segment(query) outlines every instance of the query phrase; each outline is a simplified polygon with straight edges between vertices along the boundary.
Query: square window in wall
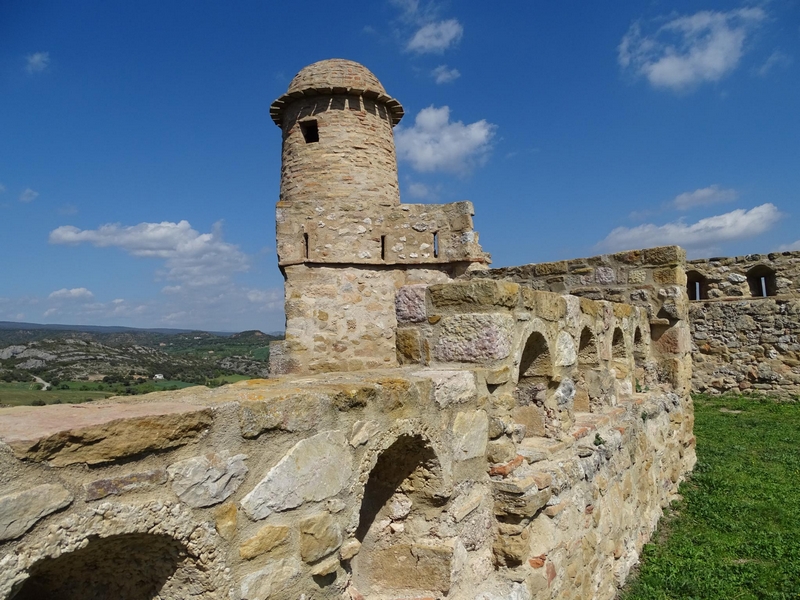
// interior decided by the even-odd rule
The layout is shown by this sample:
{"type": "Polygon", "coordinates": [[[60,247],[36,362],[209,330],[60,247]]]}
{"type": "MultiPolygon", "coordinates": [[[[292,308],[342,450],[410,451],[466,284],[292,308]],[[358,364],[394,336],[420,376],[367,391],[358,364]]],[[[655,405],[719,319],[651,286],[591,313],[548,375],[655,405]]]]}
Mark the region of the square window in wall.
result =
{"type": "Polygon", "coordinates": [[[319,142],[319,135],[318,124],[316,120],[307,120],[300,122],[300,126],[304,139],[306,143],[314,143],[319,142]]]}

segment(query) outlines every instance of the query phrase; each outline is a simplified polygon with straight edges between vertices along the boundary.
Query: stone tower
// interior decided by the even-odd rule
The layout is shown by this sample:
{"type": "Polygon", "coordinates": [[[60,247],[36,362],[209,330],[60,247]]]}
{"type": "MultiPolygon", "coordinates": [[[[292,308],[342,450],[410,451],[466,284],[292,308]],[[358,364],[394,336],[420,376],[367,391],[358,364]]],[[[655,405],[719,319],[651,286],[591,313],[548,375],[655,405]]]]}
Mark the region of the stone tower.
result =
{"type": "Polygon", "coordinates": [[[280,196],[276,212],[278,261],[285,278],[286,341],[274,349],[273,372],[345,371],[396,365],[395,334],[395,294],[401,286],[418,283],[445,282],[469,268],[487,263],[489,257],[482,251],[471,219],[474,212],[471,202],[433,205],[401,205],[393,130],[404,114],[400,103],[388,95],[376,77],[362,65],[348,60],[330,59],[307,66],[294,77],[286,93],[271,105],[270,116],[283,132],[280,196]]]}

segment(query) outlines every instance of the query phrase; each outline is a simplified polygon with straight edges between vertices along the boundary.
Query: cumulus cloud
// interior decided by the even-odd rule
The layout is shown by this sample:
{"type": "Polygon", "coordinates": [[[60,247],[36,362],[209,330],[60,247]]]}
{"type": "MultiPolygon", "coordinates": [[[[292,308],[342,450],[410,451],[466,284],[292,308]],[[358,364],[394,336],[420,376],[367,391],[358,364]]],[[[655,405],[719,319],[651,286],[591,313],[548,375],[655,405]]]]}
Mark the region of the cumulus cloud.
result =
{"type": "Polygon", "coordinates": [[[463,27],[456,18],[428,23],[419,28],[407,44],[407,50],[422,54],[423,53],[441,53],[451,46],[457,43],[461,38],[463,34],[463,27]]]}
{"type": "Polygon", "coordinates": [[[620,66],[646,78],[654,87],[682,91],[704,82],[718,81],[737,67],[744,52],[745,40],[767,16],[763,9],[755,7],[737,9],[726,12],[701,11],[693,15],[674,18],[658,28],[650,35],[643,33],[641,21],[634,23],[623,38],[618,48],[618,61],[620,66]]]}
{"type": "Polygon", "coordinates": [[[42,72],[49,66],[50,60],[49,52],[37,52],[26,56],[26,64],[25,68],[28,73],[32,74],[42,72]]]}
{"type": "Polygon", "coordinates": [[[436,198],[438,194],[429,186],[418,182],[409,183],[408,192],[411,197],[418,199],[428,200],[436,198]]]}
{"type": "Polygon", "coordinates": [[[435,81],[438,84],[448,83],[453,81],[460,77],[460,72],[454,68],[450,69],[445,65],[440,65],[433,69],[431,73],[435,81]]]}
{"type": "Polygon", "coordinates": [[[739,209],[723,214],[701,219],[695,223],[688,224],[682,220],[661,225],[643,224],[633,228],[619,227],[615,229],[596,246],[609,251],[615,251],[663,245],[679,245],[688,249],[710,248],[718,244],[754,237],[768,231],[782,216],[775,205],[767,203],[748,210],[739,209]]]}
{"type": "Polygon", "coordinates": [[[738,197],[738,193],[732,189],[722,189],[716,184],[704,188],[700,188],[691,192],[685,192],[676,196],[672,203],[673,206],[679,210],[687,210],[699,206],[732,201],[738,197]]]}
{"type": "Polygon", "coordinates": [[[419,112],[412,127],[406,128],[399,125],[395,131],[396,144],[399,157],[410,162],[413,168],[420,172],[446,171],[462,174],[466,174],[476,166],[484,163],[491,148],[491,142],[497,126],[482,120],[466,125],[460,121],[450,122],[450,110],[448,106],[437,108],[431,106],[419,112]]]}
{"type": "Polygon", "coordinates": [[[234,245],[226,242],[222,238],[221,224],[217,223],[211,232],[202,234],[192,228],[187,220],[178,222],[142,223],[132,226],[123,226],[119,224],[106,224],[94,230],[82,230],[73,226],[62,226],[50,232],[49,241],[53,244],[75,244],[89,243],[97,247],[117,247],[134,256],[165,260],[165,277],[179,282],[183,285],[192,287],[222,284],[230,280],[231,274],[248,270],[248,257],[234,245]]]}
{"type": "Polygon", "coordinates": [[[776,250],[780,252],[789,251],[795,251],[800,250],[800,239],[788,244],[780,245],[776,250]]]}
{"type": "Polygon", "coordinates": [[[94,294],[84,286],[80,288],[75,288],[69,289],[65,288],[52,292],[48,297],[49,299],[72,300],[87,300],[93,298],[94,294]]]}
{"type": "Polygon", "coordinates": [[[19,201],[22,202],[27,203],[31,202],[36,199],[39,195],[39,193],[30,188],[26,188],[19,196],[19,201]]]}
{"type": "Polygon", "coordinates": [[[756,70],[756,74],[762,77],[764,77],[770,73],[774,68],[785,68],[792,64],[792,58],[780,51],[776,50],[770,55],[764,63],[756,70]]]}

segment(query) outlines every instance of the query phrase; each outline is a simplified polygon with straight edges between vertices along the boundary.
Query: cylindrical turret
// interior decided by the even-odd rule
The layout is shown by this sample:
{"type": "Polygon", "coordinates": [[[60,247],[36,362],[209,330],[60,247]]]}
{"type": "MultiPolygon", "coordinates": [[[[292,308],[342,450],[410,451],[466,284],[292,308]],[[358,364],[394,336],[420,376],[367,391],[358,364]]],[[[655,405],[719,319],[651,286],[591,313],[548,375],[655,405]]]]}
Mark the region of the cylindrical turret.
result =
{"type": "Polygon", "coordinates": [[[388,96],[377,78],[365,67],[355,62],[341,59],[331,59],[315,63],[302,69],[291,82],[287,92],[271,105],[270,114],[275,123],[282,128],[283,135],[280,201],[293,203],[341,201],[355,198],[382,205],[396,205],[400,203],[396,155],[392,128],[403,117],[403,110],[398,101],[388,96]]]}

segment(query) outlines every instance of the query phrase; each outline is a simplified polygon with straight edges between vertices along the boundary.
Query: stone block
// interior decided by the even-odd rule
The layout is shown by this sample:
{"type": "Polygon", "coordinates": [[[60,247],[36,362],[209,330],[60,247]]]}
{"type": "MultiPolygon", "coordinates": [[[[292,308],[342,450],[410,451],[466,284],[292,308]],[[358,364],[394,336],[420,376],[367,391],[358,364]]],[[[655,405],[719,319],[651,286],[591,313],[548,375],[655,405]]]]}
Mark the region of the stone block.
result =
{"type": "Polygon", "coordinates": [[[511,309],[517,305],[520,285],[510,282],[485,279],[474,279],[469,281],[461,281],[449,283],[432,285],[428,288],[432,306],[438,309],[460,309],[473,310],[477,308],[486,308],[499,307],[511,309]]]}
{"type": "Polygon", "coordinates": [[[339,431],[326,431],[298,442],[241,501],[241,505],[248,517],[254,520],[264,519],[273,512],[294,508],[308,501],[320,501],[338,494],[351,479],[353,468],[353,458],[343,433],[339,431]]]}
{"type": "Polygon", "coordinates": [[[602,305],[598,303],[587,298],[580,297],[580,308],[582,313],[588,316],[595,318],[600,317],[602,309],[602,305]]]}
{"type": "Polygon", "coordinates": [[[147,471],[132,473],[121,476],[112,477],[96,480],[84,485],[86,496],[85,500],[90,501],[97,500],[112,495],[121,495],[133,491],[154,488],[152,487],[166,483],[167,479],[167,473],[165,469],[158,468],[147,471]]]}
{"type": "Polygon", "coordinates": [[[526,517],[533,517],[548,501],[552,495],[550,488],[538,490],[534,485],[529,491],[523,494],[516,494],[501,492],[496,492],[495,499],[494,511],[497,516],[526,517]]]}
{"type": "Polygon", "coordinates": [[[677,265],[685,262],[686,258],[685,250],[677,246],[663,246],[661,247],[651,248],[643,250],[643,263],[651,265],[677,265]]]}
{"type": "Polygon", "coordinates": [[[398,361],[401,364],[417,364],[423,362],[420,332],[418,328],[398,328],[395,335],[398,361]]]}
{"type": "Polygon", "coordinates": [[[0,412],[0,441],[5,442],[21,460],[47,461],[53,466],[59,467],[77,463],[100,464],[144,453],[178,447],[191,441],[212,423],[211,409],[178,402],[150,402],[146,403],[132,403],[57,405],[42,407],[14,407],[0,412]]]}
{"type": "Polygon", "coordinates": [[[71,504],[73,500],[72,494],[60,484],[45,484],[22,491],[0,496],[0,541],[14,539],[20,536],[30,529],[41,519],[54,512],[71,504]]]}
{"type": "Polygon", "coordinates": [[[491,362],[509,357],[514,326],[514,322],[511,316],[506,314],[491,313],[489,314],[467,314],[444,317],[439,326],[439,336],[433,350],[434,359],[444,362],[463,362],[474,363],[491,362]]]}
{"type": "Polygon", "coordinates": [[[248,470],[244,463],[248,455],[240,454],[229,458],[213,453],[189,458],[172,464],[166,469],[172,480],[172,488],[176,495],[185,503],[194,508],[205,507],[220,503],[233,494],[242,482],[248,470]]]}
{"type": "Polygon", "coordinates": [[[440,408],[444,408],[456,404],[469,403],[477,398],[477,388],[474,374],[469,371],[461,371],[451,370],[443,371],[428,370],[415,372],[414,376],[428,378],[433,382],[433,399],[440,408]]]}
{"type": "Polygon", "coordinates": [[[639,269],[640,270],[633,270],[628,273],[628,285],[640,285],[645,283],[647,275],[647,271],[639,269]]]}
{"type": "Polygon", "coordinates": [[[427,320],[426,301],[426,293],[427,285],[421,284],[402,286],[397,292],[395,298],[395,309],[398,324],[422,323],[427,320]]]}
{"type": "Polygon", "coordinates": [[[299,522],[298,527],[300,534],[300,554],[303,561],[307,563],[312,563],[334,552],[342,545],[343,539],[341,528],[329,512],[322,512],[303,519],[299,522]]]}
{"type": "Polygon", "coordinates": [[[214,511],[215,527],[218,534],[227,541],[231,541],[236,534],[237,528],[237,518],[238,512],[237,505],[233,502],[227,502],[217,507],[214,511]]]}
{"type": "Polygon", "coordinates": [[[566,315],[566,300],[560,295],[556,293],[534,290],[523,286],[522,291],[523,306],[527,309],[531,311],[533,315],[549,321],[556,321],[562,318],[566,315]]]}
{"type": "Polygon", "coordinates": [[[520,406],[513,409],[512,414],[514,421],[525,426],[527,437],[534,436],[545,436],[545,413],[543,408],[532,404],[533,405],[520,406]]]}
{"type": "Polygon", "coordinates": [[[297,392],[286,394],[272,393],[268,395],[263,395],[263,399],[251,401],[240,401],[239,420],[243,437],[250,439],[255,438],[267,431],[276,430],[292,432],[298,432],[309,431],[317,425],[322,414],[329,409],[330,401],[328,396],[315,392],[297,392]]]}
{"type": "Polygon", "coordinates": [[[653,281],[659,285],[678,285],[682,286],[686,285],[687,281],[686,273],[682,267],[670,267],[653,270],[653,281]]]}
{"type": "Polygon", "coordinates": [[[280,593],[298,580],[301,573],[301,564],[295,559],[287,559],[272,562],[266,567],[244,577],[240,586],[241,600],[265,600],[272,597],[274,593],[280,593]]]}
{"type": "Polygon", "coordinates": [[[482,410],[477,411],[459,412],[456,416],[452,427],[453,443],[453,452],[454,460],[461,461],[485,456],[488,440],[488,418],[486,412],[482,410]]]}
{"type": "Polygon", "coordinates": [[[276,548],[285,544],[289,540],[290,530],[288,526],[266,525],[258,530],[254,536],[242,542],[239,551],[240,558],[244,560],[250,560],[256,557],[270,552],[276,548]]]}
{"type": "Polygon", "coordinates": [[[567,261],[556,261],[558,262],[540,263],[534,265],[534,271],[535,275],[540,277],[543,276],[565,274],[568,272],[568,265],[567,261]]]}
{"type": "Polygon", "coordinates": [[[616,273],[613,268],[609,267],[599,266],[595,271],[595,279],[598,284],[605,285],[615,284],[617,281],[616,273]]]}
{"type": "Polygon", "coordinates": [[[432,543],[398,544],[374,550],[370,552],[368,570],[375,585],[386,589],[414,589],[447,593],[451,585],[450,577],[454,555],[453,549],[450,545],[432,543]]]}
{"type": "Polygon", "coordinates": [[[554,365],[557,367],[562,367],[574,365],[577,359],[577,354],[573,337],[567,331],[561,331],[557,338],[554,351],[554,365]]]}

